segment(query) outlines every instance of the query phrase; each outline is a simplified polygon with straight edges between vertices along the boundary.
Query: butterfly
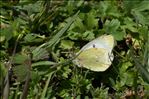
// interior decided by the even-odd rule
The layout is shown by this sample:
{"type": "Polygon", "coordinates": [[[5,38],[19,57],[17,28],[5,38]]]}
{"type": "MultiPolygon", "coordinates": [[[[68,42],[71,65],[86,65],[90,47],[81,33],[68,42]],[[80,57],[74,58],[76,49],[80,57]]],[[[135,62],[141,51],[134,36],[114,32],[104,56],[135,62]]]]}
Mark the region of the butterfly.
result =
{"type": "Polygon", "coordinates": [[[108,69],[112,63],[112,62],[114,58],[114,54],[113,56],[112,50],[114,46],[114,37],[111,35],[103,35],[91,41],[81,48],[81,49],[77,54],[76,52],[76,57],[74,61],[73,61],[77,66],[86,68],[93,71],[104,71],[108,69]]]}

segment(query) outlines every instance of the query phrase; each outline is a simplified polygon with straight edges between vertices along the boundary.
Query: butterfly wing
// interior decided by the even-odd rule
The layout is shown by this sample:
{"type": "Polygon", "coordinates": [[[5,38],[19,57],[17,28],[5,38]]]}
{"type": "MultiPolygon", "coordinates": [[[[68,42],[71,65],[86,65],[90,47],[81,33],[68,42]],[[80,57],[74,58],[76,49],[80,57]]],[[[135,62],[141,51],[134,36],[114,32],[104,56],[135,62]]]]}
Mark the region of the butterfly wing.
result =
{"type": "Polygon", "coordinates": [[[105,49],[103,48],[91,48],[86,50],[85,50],[81,52],[78,56],[76,60],[78,66],[79,66],[89,69],[93,71],[104,71],[109,68],[110,64],[111,66],[111,60],[112,62],[113,58],[112,56],[110,60],[109,54],[112,54],[110,53],[105,49]]]}
{"type": "Polygon", "coordinates": [[[96,48],[103,48],[109,50],[111,52],[113,48],[114,44],[114,37],[111,35],[104,35],[102,36],[101,36],[93,40],[84,46],[81,50],[81,51],[95,47],[96,48]]]}

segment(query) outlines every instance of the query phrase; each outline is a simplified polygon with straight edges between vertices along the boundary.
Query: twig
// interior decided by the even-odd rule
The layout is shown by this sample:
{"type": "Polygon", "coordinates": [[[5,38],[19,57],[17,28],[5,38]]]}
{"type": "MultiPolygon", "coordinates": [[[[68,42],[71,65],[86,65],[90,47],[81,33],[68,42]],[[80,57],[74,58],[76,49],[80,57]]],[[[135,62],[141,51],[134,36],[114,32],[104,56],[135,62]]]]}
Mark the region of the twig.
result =
{"type": "Polygon", "coordinates": [[[29,61],[28,59],[29,63],[27,61],[28,69],[29,70],[26,77],[26,79],[25,84],[23,89],[23,93],[22,94],[21,99],[26,99],[27,97],[28,92],[29,88],[29,84],[31,76],[31,67],[32,61],[31,63],[32,57],[31,53],[29,53],[29,61]]]}

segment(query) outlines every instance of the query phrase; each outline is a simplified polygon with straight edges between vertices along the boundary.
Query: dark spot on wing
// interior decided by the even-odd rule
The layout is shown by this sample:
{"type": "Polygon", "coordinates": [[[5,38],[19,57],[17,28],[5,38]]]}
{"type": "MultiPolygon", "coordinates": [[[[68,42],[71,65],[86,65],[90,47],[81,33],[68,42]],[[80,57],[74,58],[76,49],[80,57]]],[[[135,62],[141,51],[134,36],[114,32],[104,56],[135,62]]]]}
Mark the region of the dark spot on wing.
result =
{"type": "Polygon", "coordinates": [[[93,44],[93,48],[95,48],[95,44],[93,44]]]}

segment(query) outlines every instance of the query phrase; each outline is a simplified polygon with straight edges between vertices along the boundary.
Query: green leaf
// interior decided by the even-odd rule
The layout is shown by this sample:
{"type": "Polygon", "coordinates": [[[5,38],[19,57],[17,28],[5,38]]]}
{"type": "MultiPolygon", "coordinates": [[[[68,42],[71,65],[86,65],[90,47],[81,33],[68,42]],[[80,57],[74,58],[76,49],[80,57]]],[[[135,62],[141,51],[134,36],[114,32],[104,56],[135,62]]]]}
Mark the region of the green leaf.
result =
{"type": "Polygon", "coordinates": [[[127,34],[125,32],[121,31],[116,31],[118,32],[110,33],[114,36],[115,40],[119,41],[124,39],[124,36],[127,34]]]}
{"type": "Polygon", "coordinates": [[[137,28],[137,24],[132,20],[132,18],[127,17],[125,18],[124,19],[124,24],[126,25],[121,25],[121,29],[125,30],[126,32],[126,28],[127,29],[133,32],[138,32],[137,28]]]}
{"type": "Polygon", "coordinates": [[[41,78],[41,77],[37,71],[35,72],[36,71],[31,71],[31,78],[34,83],[34,84],[38,84],[38,83],[41,78]]]}
{"type": "Polygon", "coordinates": [[[26,5],[25,5],[22,7],[23,6],[18,6],[18,8],[23,8],[22,9],[27,11],[29,16],[33,14],[34,13],[36,13],[40,11],[42,6],[41,7],[41,2],[37,1],[38,2],[31,2],[29,0],[23,1],[25,0],[22,0],[21,3],[26,3],[30,2],[30,3],[26,5]]]}
{"type": "MultiPolygon", "coordinates": [[[[121,15],[120,11],[118,9],[118,5],[117,7],[116,2],[112,1],[111,2],[109,1],[105,1],[108,2],[109,6],[108,4],[108,10],[107,8],[106,12],[108,16],[120,17],[121,15]],[[110,2],[110,3],[109,4],[109,2],[110,2]]],[[[106,16],[105,15],[105,17],[106,17],[106,16]]]]}
{"type": "Polygon", "coordinates": [[[116,4],[115,1],[102,1],[100,2],[98,8],[99,6],[98,10],[99,8],[99,13],[101,14],[98,14],[102,17],[112,16],[117,17],[121,16],[121,14],[119,12],[116,4]]]}
{"type": "MultiPolygon", "coordinates": [[[[75,22],[70,26],[70,30],[75,29],[77,29],[74,31],[78,32],[82,32],[85,31],[85,27],[83,23],[83,20],[81,18],[77,17],[76,20],[77,21],[73,21],[75,22]]],[[[81,13],[80,12],[80,14],[81,14],[81,13]]]]}
{"type": "Polygon", "coordinates": [[[105,2],[101,1],[99,5],[99,13],[100,13],[102,17],[106,16],[106,12],[108,8],[108,2],[105,2]]]}
{"type": "Polygon", "coordinates": [[[21,82],[26,80],[27,75],[29,72],[28,66],[24,65],[16,65],[18,66],[14,66],[13,69],[14,73],[17,77],[17,80],[21,82]]]}
{"type": "Polygon", "coordinates": [[[27,34],[24,38],[24,41],[28,43],[29,42],[33,42],[31,43],[36,42],[42,42],[45,37],[43,36],[42,36],[35,34],[29,33],[31,34],[27,34]]]}
{"type": "Polygon", "coordinates": [[[68,11],[69,14],[72,14],[74,9],[75,9],[75,7],[74,3],[77,3],[74,1],[68,1],[68,3],[66,7],[68,11]]]}
{"type": "Polygon", "coordinates": [[[86,16],[86,17],[85,21],[87,26],[86,27],[87,30],[90,30],[94,28],[95,27],[97,27],[98,21],[99,20],[95,18],[96,16],[94,14],[95,11],[90,11],[86,16]]]}
{"type": "Polygon", "coordinates": [[[94,39],[95,38],[95,34],[91,31],[85,31],[82,36],[82,39],[86,40],[90,40],[89,41],[94,39]]]}
{"type": "Polygon", "coordinates": [[[33,57],[31,58],[35,61],[47,58],[50,57],[47,55],[49,55],[48,51],[44,48],[41,48],[37,47],[36,49],[32,51],[33,57]]]}
{"type": "Polygon", "coordinates": [[[123,73],[126,72],[128,68],[132,67],[134,65],[129,61],[123,63],[121,69],[120,67],[120,71],[123,73]]]}
{"type": "Polygon", "coordinates": [[[69,76],[72,71],[69,67],[70,66],[65,66],[63,69],[65,70],[61,72],[63,72],[62,75],[64,78],[68,78],[68,74],[69,76]]]}
{"type": "Polygon", "coordinates": [[[25,41],[28,42],[33,42],[34,41],[36,37],[35,36],[31,34],[27,34],[24,38],[25,41]]]}
{"type": "Polygon", "coordinates": [[[104,26],[106,33],[115,33],[116,31],[120,26],[120,21],[118,19],[114,19],[111,21],[107,20],[105,23],[105,26],[104,26]]]}
{"type": "Polygon", "coordinates": [[[65,49],[69,49],[73,48],[74,44],[74,42],[70,40],[62,40],[60,46],[60,48],[65,49]]]}
{"type": "Polygon", "coordinates": [[[67,36],[72,40],[76,40],[80,37],[80,33],[77,32],[69,31],[67,36]]]}
{"type": "Polygon", "coordinates": [[[0,36],[3,36],[8,42],[13,36],[13,31],[12,27],[8,27],[8,28],[1,29],[0,31],[0,33],[1,31],[0,36]]]}
{"type": "Polygon", "coordinates": [[[121,77],[121,84],[123,85],[132,86],[134,81],[135,75],[135,73],[133,72],[129,72],[127,71],[126,73],[125,71],[121,77]]]}
{"type": "Polygon", "coordinates": [[[13,62],[16,64],[23,64],[28,58],[28,56],[19,54],[16,54],[14,57],[13,62]]]}

